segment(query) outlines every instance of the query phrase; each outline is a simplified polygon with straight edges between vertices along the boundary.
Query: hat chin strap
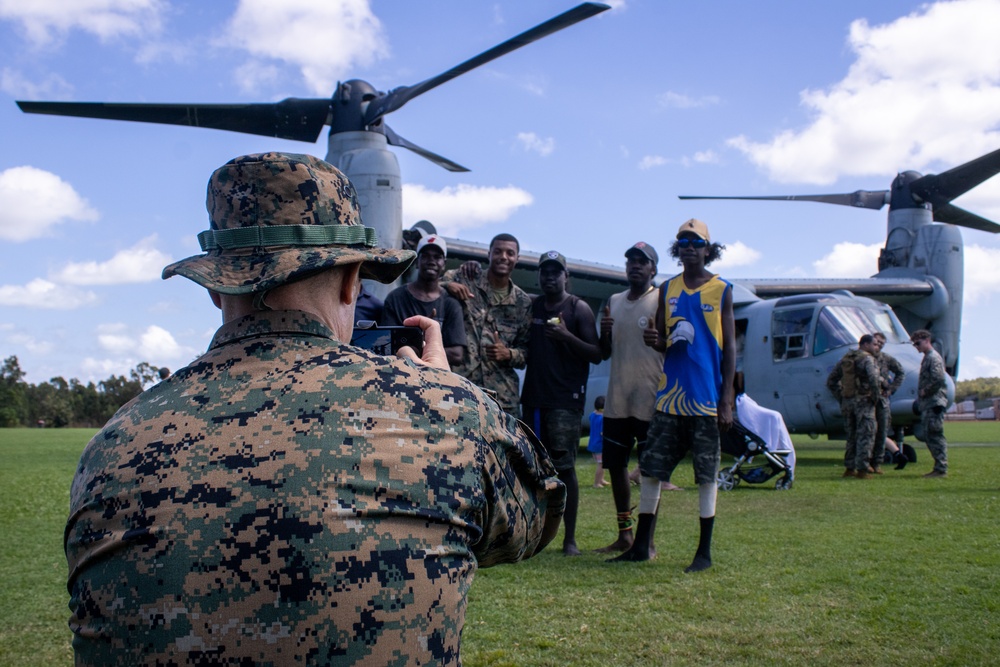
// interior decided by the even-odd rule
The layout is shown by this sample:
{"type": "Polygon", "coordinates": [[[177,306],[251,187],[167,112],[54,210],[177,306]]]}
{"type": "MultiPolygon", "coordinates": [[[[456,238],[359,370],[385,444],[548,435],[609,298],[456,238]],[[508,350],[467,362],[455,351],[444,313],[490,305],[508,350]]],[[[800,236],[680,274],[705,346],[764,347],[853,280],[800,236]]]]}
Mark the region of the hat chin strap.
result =
{"type": "Polygon", "coordinates": [[[252,303],[254,310],[261,311],[269,311],[273,309],[264,302],[266,298],[269,294],[271,290],[266,290],[264,291],[255,293],[252,303]]]}

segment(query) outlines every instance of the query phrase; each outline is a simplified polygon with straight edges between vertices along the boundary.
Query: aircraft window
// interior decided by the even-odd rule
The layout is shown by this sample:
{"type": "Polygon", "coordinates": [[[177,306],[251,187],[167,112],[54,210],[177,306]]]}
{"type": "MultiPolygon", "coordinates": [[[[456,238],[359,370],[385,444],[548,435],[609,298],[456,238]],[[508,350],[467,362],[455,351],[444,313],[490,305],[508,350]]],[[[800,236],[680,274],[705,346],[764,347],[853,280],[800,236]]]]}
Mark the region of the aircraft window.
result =
{"type": "Polygon", "coordinates": [[[827,306],[822,309],[819,314],[813,351],[814,356],[835,348],[849,345],[856,344],[862,335],[881,330],[872,319],[871,314],[858,307],[844,306],[827,306]]]}
{"type": "Polygon", "coordinates": [[[869,316],[874,320],[878,331],[885,335],[888,343],[897,343],[908,342],[908,337],[905,332],[905,330],[892,311],[868,311],[869,316]]]}
{"type": "Polygon", "coordinates": [[[806,356],[809,328],[814,309],[810,307],[797,309],[775,310],[772,316],[772,353],[775,361],[806,356]]]}

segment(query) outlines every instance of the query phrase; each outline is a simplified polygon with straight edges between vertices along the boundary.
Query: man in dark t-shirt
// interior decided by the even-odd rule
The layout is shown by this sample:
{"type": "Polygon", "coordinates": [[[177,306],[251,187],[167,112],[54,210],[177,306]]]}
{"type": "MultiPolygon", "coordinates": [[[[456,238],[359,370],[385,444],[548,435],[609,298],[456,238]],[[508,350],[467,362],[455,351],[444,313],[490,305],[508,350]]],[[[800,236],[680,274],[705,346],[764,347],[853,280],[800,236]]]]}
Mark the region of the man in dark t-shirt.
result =
{"type": "Polygon", "coordinates": [[[406,318],[416,315],[426,316],[439,322],[449,365],[454,366],[461,362],[466,341],[466,335],[461,304],[440,287],[440,279],[444,271],[447,246],[443,238],[435,234],[422,236],[417,246],[417,276],[413,281],[392,291],[385,299],[382,318],[380,324],[386,326],[399,326],[406,318]]]}
{"type": "Polygon", "coordinates": [[[563,554],[573,556],[581,553],[575,542],[575,528],[578,504],[578,483],[575,469],[576,455],[579,448],[580,426],[583,415],[586,384],[591,363],[600,363],[601,355],[593,312],[586,303],[566,291],[568,276],[565,258],[555,250],[541,255],[538,272],[541,295],[532,302],[526,373],[521,396],[522,418],[533,429],[552,459],[560,479],[567,486],[567,502],[564,518],[563,554]]]}

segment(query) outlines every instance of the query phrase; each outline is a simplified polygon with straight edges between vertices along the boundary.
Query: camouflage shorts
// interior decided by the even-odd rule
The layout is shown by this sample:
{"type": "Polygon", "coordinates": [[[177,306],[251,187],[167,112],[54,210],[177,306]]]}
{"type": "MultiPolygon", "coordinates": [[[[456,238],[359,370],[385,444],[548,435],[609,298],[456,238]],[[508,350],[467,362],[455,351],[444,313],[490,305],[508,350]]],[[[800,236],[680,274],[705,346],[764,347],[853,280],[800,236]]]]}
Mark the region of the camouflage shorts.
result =
{"type": "Polygon", "coordinates": [[[715,483],[721,456],[717,417],[703,417],[670,415],[657,411],[651,421],[646,445],[640,454],[639,463],[642,475],[668,481],[674,470],[687,454],[691,452],[696,484],[715,483]]]}
{"type": "Polygon", "coordinates": [[[574,469],[579,448],[583,411],[566,409],[543,409],[524,406],[522,410],[524,421],[529,425],[543,445],[558,472],[574,469]]]}

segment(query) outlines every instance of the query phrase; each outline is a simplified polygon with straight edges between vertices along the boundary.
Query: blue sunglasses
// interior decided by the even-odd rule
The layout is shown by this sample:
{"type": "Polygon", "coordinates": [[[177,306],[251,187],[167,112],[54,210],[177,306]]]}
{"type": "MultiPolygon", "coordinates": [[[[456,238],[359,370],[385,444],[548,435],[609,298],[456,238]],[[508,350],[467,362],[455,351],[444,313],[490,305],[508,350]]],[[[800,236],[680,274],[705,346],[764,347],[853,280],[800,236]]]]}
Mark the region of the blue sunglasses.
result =
{"type": "Polygon", "coordinates": [[[705,248],[708,244],[708,242],[701,238],[692,239],[686,238],[681,238],[676,241],[678,249],[686,249],[690,247],[697,249],[705,248]]]}

